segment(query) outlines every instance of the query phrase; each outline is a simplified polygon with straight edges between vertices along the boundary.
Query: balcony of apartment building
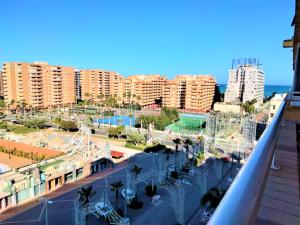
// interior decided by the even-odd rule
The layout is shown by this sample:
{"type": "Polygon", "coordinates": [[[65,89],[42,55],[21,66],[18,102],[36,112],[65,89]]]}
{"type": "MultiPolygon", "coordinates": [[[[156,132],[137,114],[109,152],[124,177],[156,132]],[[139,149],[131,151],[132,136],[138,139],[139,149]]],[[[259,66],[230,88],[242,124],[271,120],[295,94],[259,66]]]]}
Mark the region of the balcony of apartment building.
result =
{"type": "MultiPolygon", "coordinates": [[[[208,223],[210,225],[221,225],[225,224],[236,225],[246,225],[250,224],[261,225],[300,225],[300,197],[299,193],[300,165],[299,167],[300,157],[300,65],[299,51],[300,45],[299,43],[296,48],[297,52],[295,60],[295,68],[294,81],[290,92],[280,106],[277,111],[271,122],[267,127],[252,152],[227,191],[208,223]]],[[[197,213],[189,224],[190,225],[198,224],[203,214],[203,209],[197,213]]]]}

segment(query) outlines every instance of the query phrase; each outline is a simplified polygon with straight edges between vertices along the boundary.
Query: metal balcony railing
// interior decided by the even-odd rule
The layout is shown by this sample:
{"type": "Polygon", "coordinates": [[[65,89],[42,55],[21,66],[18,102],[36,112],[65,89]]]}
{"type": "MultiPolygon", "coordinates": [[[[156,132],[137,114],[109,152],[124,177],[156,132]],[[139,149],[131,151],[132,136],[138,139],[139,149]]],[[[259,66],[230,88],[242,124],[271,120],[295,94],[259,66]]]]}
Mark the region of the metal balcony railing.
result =
{"type": "Polygon", "coordinates": [[[291,106],[298,106],[299,108],[300,104],[300,92],[294,92],[290,91],[290,93],[288,95],[288,99],[291,106]]]}
{"type": "Polygon", "coordinates": [[[273,156],[275,147],[278,137],[283,114],[286,105],[286,101],[283,101],[273,119],[271,123],[264,132],[250,156],[248,160],[242,168],[236,177],[219,205],[213,215],[208,224],[211,225],[222,225],[226,224],[235,225],[244,225],[253,224],[255,222],[264,190],[273,156]]]}

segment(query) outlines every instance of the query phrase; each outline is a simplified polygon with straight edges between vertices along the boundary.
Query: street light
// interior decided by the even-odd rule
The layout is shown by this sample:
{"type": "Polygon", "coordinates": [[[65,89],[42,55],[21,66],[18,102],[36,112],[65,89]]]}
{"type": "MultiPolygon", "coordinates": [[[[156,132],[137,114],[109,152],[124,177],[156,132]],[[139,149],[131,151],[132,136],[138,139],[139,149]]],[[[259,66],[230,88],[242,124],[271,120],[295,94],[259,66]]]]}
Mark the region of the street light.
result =
{"type": "Polygon", "coordinates": [[[152,191],[153,193],[154,185],[154,170],[155,162],[154,155],[160,155],[157,153],[150,152],[152,155],[152,185],[151,183],[152,187],[152,191]]]}
{"type": "Polygon", "coordinates": [[[48,225],[48,204],[51,204],[49,205],[53,204],[53,201],[51,200],[44,199],[46,200],[44,200],[45,204],[45,211],[46,209],[45,215],[46,219],[45,217],[46,222],[45,220],[46,224],[47,225],[48,225]]]}

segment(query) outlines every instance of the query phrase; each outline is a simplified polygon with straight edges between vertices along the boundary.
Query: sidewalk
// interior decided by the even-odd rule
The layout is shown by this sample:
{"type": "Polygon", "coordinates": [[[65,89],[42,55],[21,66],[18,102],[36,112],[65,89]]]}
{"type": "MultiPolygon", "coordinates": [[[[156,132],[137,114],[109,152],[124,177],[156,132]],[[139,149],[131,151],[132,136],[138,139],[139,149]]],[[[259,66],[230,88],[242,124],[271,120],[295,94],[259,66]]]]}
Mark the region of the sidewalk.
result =
{"type": "Polygon", "coordinates": [[[121,170],[126,167],[128,161],[124,161],[120,163],[114,168],[109,168],[102,172],[94,174],[90,176],[76,181],[71,183],[66,184],[52,192],[40,196],[25,203],[9,209],[4,212],[0,214],[0,222],[8,219],[16,215],[36,206],[40,204],[39,198],[45,198],[49,200],[52,199],[69,192],[82,186],[85,185],[92,183],[97,180],[121,170]]]}

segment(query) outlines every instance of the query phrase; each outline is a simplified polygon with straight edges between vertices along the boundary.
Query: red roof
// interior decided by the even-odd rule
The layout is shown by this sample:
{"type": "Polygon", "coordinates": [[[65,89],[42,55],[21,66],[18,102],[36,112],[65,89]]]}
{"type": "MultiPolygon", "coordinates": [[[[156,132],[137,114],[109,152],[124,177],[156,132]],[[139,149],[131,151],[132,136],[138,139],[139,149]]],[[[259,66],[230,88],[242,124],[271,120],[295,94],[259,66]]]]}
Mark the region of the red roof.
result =
{"type": "Polygon", "coordinates": [[[124,155],[124,153],[112,150],[111,152],[111,156],[114,158],[122,158],[124,155]]]}
{"type": "Polygon", "coordinates": [[[7,149],[12,149],[16,148],[18,150],[25,152],[33,153],[33,154],[37,153],[39,155],[51,156],[60,155],[61,153],[61,152],[45,148],[34,146],[29,145],[17,142],[10,141],[2,139],[0,139],[0,146],[1,146],[7,149]]]}

